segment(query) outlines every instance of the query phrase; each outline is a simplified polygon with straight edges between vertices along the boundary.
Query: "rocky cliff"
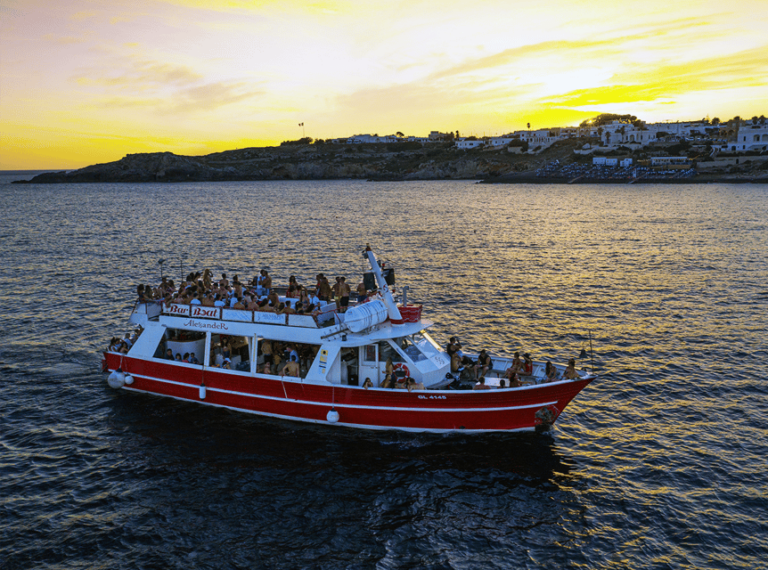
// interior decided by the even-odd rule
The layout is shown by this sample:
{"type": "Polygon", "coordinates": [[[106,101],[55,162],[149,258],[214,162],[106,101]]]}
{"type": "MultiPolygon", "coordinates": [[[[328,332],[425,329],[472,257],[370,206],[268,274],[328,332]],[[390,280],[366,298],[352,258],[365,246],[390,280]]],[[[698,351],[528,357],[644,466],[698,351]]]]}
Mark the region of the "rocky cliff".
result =
{"type": "Polygon", "coordinates": [[[405,145],[401,144],[381,145],[314,145],[240,149],[197,157],[176,155],[168,152],[162,153],[129,154],[119,161],[94,165],[74,171],[44,173],[32,179],[29,183],[138,182],[228,181],[247,180],[358,179],[391,180],[465,179],[481,179],[528,168],[527,161],[500,149],[468,152],[456,149],[451,144],[405,145]]]}
{"type": "MultiPolygon", "coordinates": [[[[342,144],[307,144],[233,150],[198,157],[161,153],[129,154],[119,161],[94,165],[74,171],[45,173],[34,178],[28,183],[139,182],[155,182],[341,179],[388,180],[420,180],[473,179],[499,183],[618,182],[614,180],[566,177],[561,179],[549,174],[549,168],[536,171],[546,165],[557,164],[561,166],[575,162],[591,165],[591,157],[574,154],[584,143],[583,139],[560,141],[536,154],[520,154],[509,152],[506,147],[465,150],[455,148],[452,143],[407,143],[350,145],[342,144]]],[[[760,162],[752,156],[741,168],[686,178],[687,182],[765,182],[767,162],[760,162]]],[[[651,182],[681,182],[674,178],[667,180],[654,177],[651,182]]]]}

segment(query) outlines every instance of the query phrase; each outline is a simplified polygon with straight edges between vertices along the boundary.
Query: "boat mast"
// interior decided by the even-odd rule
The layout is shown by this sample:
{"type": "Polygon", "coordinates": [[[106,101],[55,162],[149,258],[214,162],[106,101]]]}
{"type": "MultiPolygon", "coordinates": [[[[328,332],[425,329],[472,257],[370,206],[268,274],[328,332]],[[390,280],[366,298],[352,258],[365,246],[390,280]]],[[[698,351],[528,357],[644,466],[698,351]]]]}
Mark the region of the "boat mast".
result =
{"type": "Polygon", "coordinates": [[[367,245],[363,255],[368,258],[379,288],[382,294],[383,301],[387,309],[390,320],[395,321],[401,321],[402,317],[399,311],[386,281],[384,278],[376,257],[369,244],[367,245]]]}

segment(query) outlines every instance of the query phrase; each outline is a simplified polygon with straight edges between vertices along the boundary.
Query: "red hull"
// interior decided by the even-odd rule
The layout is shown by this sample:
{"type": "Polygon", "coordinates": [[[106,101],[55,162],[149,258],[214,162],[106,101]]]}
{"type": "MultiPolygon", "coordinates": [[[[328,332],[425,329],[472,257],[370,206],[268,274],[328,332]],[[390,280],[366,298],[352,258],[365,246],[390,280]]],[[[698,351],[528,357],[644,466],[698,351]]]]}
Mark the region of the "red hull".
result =
{"type": "Polygon", "coordinates": [[[561,382],[514,390],[460,391],[446,390],[442,391],[364,390],[356,387],[321,385],[227,372],[219,370],[138,359],[113,353],[105,353],[106,366],[110,371],[119,368],[133,377],[133,384],[124,388],[257,414],[295,420],[328,424],[327,414],[333,407],[339,414],[338,425],[370,429],[391,429],[440,432],[464,430],[469,431],[510,431],[533,430],[539,425],[554,422],[565,407],[592,379],[561,382]],[[205,399],[200,399],[200,387],[203,382],[206,388],[205,399]]]}

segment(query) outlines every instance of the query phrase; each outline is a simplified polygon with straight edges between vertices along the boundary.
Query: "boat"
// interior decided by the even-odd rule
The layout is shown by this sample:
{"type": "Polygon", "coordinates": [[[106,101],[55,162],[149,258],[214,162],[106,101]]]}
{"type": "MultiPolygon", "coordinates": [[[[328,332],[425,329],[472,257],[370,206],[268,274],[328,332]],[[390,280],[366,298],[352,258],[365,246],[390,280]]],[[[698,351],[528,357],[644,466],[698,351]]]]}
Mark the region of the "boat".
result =
{"type": "MultiPolygon", "coordinates": [[[[141,333],[114,343],[103,353],[102,366],[111,387],[130,392],[150,394],[274,418],[359,429],[442,433],[457,432],[476,433],[548,430],[575,396],[597,377],[584,368],[566,378],[564,365],[554,365],[555,373],[545,374],[545,362],[536,362],[516,377],[506,373],[513,362],[509,357],[492,356],[492,367],[483,372],[485,388],[465,381],[474,367],[467,365],[462,373],[452,370],[451,356],[427,333],[433,322],[422,316],[423,305],[408,303],[406,286],[396,300],[394,294],[394,268],[381,264],[369,246],[362,253],[370,269],[363,276],[370,295],[343,308],[331,299],[312,314],[281,313],[140,299],[128,320],[141,333]],[[274,354],[280,346],[287,348],[285,354],[274,354]],[[507,385],[506,375],[514,380],[514,386],[507,385]],[[396,387],[382,387],[383,380],[396,387]],[[193,355],[183,361],[181,355],[193,355]]],[[[290,300],[273,292],[281,302],[290,300]]]]}

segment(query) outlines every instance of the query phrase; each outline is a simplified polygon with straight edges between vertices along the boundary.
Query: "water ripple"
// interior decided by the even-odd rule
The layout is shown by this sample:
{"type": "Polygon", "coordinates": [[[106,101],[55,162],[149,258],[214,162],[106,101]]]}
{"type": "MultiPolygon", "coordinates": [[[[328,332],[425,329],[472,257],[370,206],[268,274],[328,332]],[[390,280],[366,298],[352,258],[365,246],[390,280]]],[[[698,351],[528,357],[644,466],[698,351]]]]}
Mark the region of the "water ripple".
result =
{"type": "Polygon", "coordinates": [[[768,554],[768,530],[764,521],[767,408],[765,376],[768,293],[768,193],[764,186],[480,186],[463,182],[367,183],[339,181],[160,185],[0,186],[0,227],[5,261],[0,330],[0,569],[121,567],[142,568],[759,568],[768,554]],[[250,276],[266,264],[279,282],[292,274],[309,283],[317,271],[359,277],[364,243],[397,263],[398,281],[435,321],[434,335],[442,342],[457,333],[466,347],[507,354],[520,350],[560,362],[592,346],[599,379],[570,405],[551,433],[533,437],[360,433],[288,423],[109,390],[98,372],[98,352],[111,335],[124,331],[135,284],[157,281],[160,257],[173,277],[197,267],[250,276]]]}

